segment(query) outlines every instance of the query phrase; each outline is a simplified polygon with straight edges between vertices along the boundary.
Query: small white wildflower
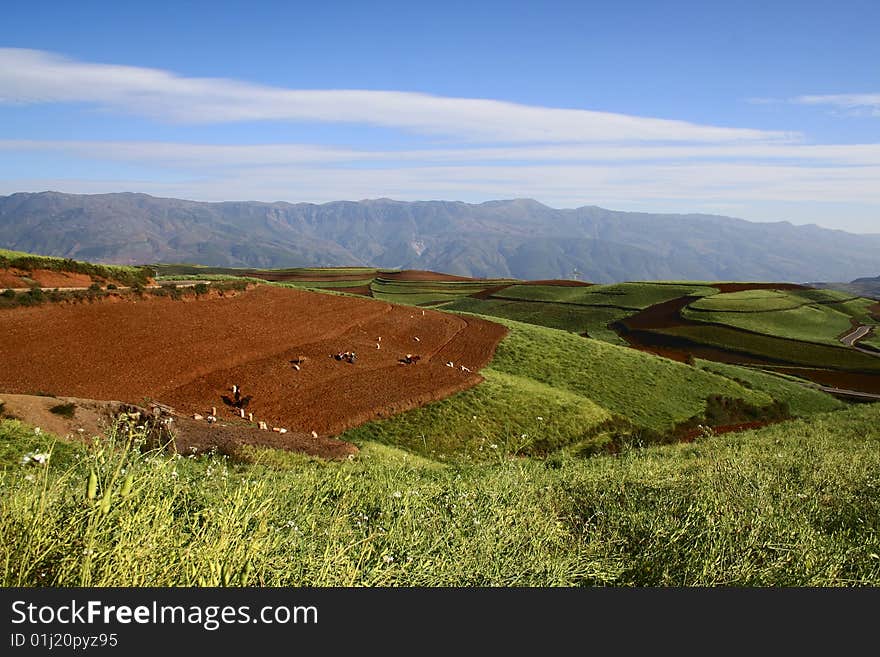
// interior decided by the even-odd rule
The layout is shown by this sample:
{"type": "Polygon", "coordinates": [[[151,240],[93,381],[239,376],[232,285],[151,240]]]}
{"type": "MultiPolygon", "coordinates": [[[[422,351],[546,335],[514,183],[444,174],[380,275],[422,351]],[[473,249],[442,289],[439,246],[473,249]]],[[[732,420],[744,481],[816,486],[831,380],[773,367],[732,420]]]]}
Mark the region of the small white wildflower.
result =
{"type": "Polygon", "coordinates": [[[383,559],[384,563],[389,564],[393,562],[394,560],[394,556],[389,554],[383,555],[383,559]]]}
{"type": "Polygon", "coordinates": [[[24,479],[29,482],[31,482],[35,481],[35,476],[32,474],[27,474],[29,475],[25,475],[24,479]]]}
{"type": "Polygon", "coordinates": [[[28,452],[21,459],[20,464],[25,465],[31,463],[40,465],[44,465],[48,463],[50,457],[50,453],[28,452]]]}
{"type": "Polygon", "coordinates": [[[392,493],[392,497],[397,498],[401,498],[402,496],[402,492],[400,491],[394,491],[396,492],[392,493]]]}
{"type": "Polygon", "coordinates": [[[35,427],[34,430],[34,434],[36,435],[40,435],[42,432],[40,427],[35,427]]]}
{"type": "Polygon", "coordinates": [[[520,437],[522,439],[526,439],[528,436],[528,434],[526,433],[522,433],[520,437]]]}
{"type": "Polygon", "coordinates": [[[541,416],[537,416],[536,420],[537,419],[538,421],[542,421],[545,419],[541,416]]]}
{"type": "Polygon", "coordinates": [[[489,445],[490,449],[497,449],[498,447],[498,445],[494,443],[492,443],[489,445]]]}
{"type": "Polygon", "coordinates": [[[473,420],[476,420],[477,418],[476,414],[475,416],[474,414],[472,417],[473,420]]]}

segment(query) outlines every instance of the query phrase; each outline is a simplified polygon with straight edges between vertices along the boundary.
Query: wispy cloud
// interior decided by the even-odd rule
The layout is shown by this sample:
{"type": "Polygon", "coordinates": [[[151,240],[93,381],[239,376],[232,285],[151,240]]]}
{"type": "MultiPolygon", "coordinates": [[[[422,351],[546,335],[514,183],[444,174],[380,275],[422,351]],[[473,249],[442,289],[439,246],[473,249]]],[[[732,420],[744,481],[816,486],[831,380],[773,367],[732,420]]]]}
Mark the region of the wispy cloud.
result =
{"type": "Polygon", "coordinates": [[[828,105],[845,111],[850,114],[867,115],[880,117],[880,93],[865,93],[861,94],[812,95],[799,96],[792,99],[793,103],[811,105],[828,105]]]}
{"type": "Polygon", "coordinates": [[[475,142],[606,142],[610,141],[723,142],[790,140],[798,135],[761,130],[702,125],[689,122],[587,110],[531,106],[490,99],[444,97],[404,91],[287,89],[253,84],[232,79],[182,77],[166,70],[77,61],[44,51],[0,48],[0,103],[13,104],[57,103],[86,103],[113,110],[162,120],[195,124],[258,121],[286,121],[361,124],[399,129],[421,134],[449,136],[475,142]]]}
{"type": "Polygon", "coordinates": [[[765,105],[790,104],[828,106],[846,115],[865,116],[880,116],[880,93],[855,93],[851,94],[804,95],[788,98],[766,98],[758,97],[744,99],[748,104],[765,105]]]}
{"type": "Polygon", "coordinates": [[[444,163],[501,162],[537,163],[581,162],[635,163],[649,161],[687,162],[695,160],[746,161],[751,163],[793,161],[803,165],[848,166],[880,165],[880,144],[773,144],[639,145],[567,144],[490,147],[384,150],[355,149],[305,144],[201,144],[166,142],[120,141],[0,140],[0,152],[44,152],[96,159],[155,165],[165,168],[203,169],[241,168],[278,165],[411,162],[418,164],[444,163]]]}

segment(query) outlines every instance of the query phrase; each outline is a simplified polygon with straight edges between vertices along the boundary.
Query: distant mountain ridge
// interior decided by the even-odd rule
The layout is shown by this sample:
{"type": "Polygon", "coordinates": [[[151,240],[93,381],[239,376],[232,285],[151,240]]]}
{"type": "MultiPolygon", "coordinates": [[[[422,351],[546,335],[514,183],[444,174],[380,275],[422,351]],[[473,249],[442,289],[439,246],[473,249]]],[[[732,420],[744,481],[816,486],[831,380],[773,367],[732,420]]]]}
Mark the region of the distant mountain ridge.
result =
{"type": "Polygon", "coordinates": [[[817,283],[813,284],[815,287],[836,289],[848,292],[854,295],[872,298],[880,300],[880,276],[875,277],[865,277],[854,280],[848,283],[817,283]]]}
{"type": "Polygon", "coordinates": [[[859,235],[812,226],[795,226],[787,222],[759,223],[715,215],[627,213],[590,206],[573,209],[554,209],[530,199],[501,200],[475,204],[453,201],[402,202],[389,199],[332,202],[323,204],[275,202],[200,202],[129,193],[84,195],[44,192],[0,196],[0,248],[117,264],[172,262],[238,267],[369,266],[440,271],[464,276],[533,279],[572,278],[597,282],[658,279],[792,281],[846,280],[875,275],[880,261],[880,235],[859,235]]]}

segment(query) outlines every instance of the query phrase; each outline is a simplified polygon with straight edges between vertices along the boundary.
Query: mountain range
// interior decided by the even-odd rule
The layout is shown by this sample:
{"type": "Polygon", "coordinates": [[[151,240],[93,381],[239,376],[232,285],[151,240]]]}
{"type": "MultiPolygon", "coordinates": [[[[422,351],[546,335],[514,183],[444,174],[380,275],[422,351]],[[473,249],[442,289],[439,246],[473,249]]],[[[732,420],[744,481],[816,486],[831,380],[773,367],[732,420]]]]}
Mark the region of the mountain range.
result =
{"type": "Polygon", "coordinates": [[[859,235],[812,225],[796,226],[788,222],[758,223],[718,215],[630,213],[590,206],[557,210],[530,199],[499,200],[476,204],[453,201],[403,202],[384,198],[319,204],[276,202],[200,202],[129,193],[88,195],[42,192],[0,196],[0,248],[117,264],[184,263],[234,267],[373,266],[384,268],[425,269],[476,277],[510,277],[522,279],[576,278],[595,282],[659,279],[788,281],[841,280],[875,276],[880,268],[880,234],[859,235]]]}

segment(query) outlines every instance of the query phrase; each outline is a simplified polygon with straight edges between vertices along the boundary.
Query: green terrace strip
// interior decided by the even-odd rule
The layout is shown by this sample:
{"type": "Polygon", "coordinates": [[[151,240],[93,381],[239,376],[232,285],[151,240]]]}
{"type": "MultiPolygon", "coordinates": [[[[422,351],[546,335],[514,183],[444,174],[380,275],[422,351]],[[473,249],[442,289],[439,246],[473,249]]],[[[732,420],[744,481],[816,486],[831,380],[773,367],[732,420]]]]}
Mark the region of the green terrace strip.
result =
{"type": "Polygon", "coordinates": [[[868,311],[874,303],[871,299],[854,298],[844,294],[822,290],[779,291],[775,290],[749,290],[711,296],[694,301],[682,311],[682,317],[689,320],[725,325],[745,330],[783,338],[834,345],[838,345],[840,337],[852,330],[852,320],[873,324],[877,322],[868,311]]]}
{"type": "Polygon", "coordinates": [[[660,329],[651,329],[649,332],[701,345],[708,345],[722,349],[756,356],[771,361],[811,367],[826,368],[855,372],[880,373],[880,359],[840,345],[836,346],[792,340],[711,324],[703,326],[691,325],[660,329]]]}
{"type": "Polygon", "coordinates": [[[435,305],[455,300],[485,291],[486,289],[510,283],[512,281],[501,279],[489,279],[478,281],[420,280],[416,281],[396,280],[385,279],[379,276],[370,285],[373,297],[391,302],[413,305],[435,305]]]}
{"type": "Polygon", "coordinates": [[[443,310],[468,312],[490,317],[496,317],[563,330],[621,345],[627,344],[609,325],[631,315],[632,311],[606,306],[585,306],[563,303],[522,301],[493,298],[483,299],[466,297],[442,306],[443,310]]]}
{"type": "Polygon", "coordinates": [[[544,285],[512,285],[491,296],[494,298],[533,301],[542,301],[593,306],[611,306],[624,309],[641,310],[655,304],[686,296],[706,296],[714,294],[719,291],[711,286],[692,284],[683,285],[650,283],[620,283],[611,285],[600,285],[584,287],[571,287],[544,285]]]}
{"type": "Polygon", "coordinates": [[[834,397],[819,390],[805,385],[792,384],[792,378],[785,378],[777,374],[760,371],[752,368],[700,359],[696,359],[697,366],[705,370],[719,374],[737,382],[745,387],[766,393],[776,400],[785,402],[794,416],[806,417],[813,414],[843,409],[846,405],[834,397]]]}
{"type": "Polygon", "coordinates": [[[840,344],[839,337],[852,329],[850,317],[827,306],[806,305],[783,310],[755,312],[723,312],[696,310],[685,308],[682,312],[682,317],[686,319],[729,326],[747,331],[788,339],[825,344],[835,346],[840,344]]]}
{"type": "Polygon", "coordinates": [[[456,459],[441,467],[387,447],[367,445],[353,462],[322,462],[295,455],[248,465],[217,455],[184,457],[146,448],[139,428],[123,422],[89,446],[62,443],[17,422],[0,422],[0,535],[0,583],[4,586],[628,586],[878,586],[880,578],[880,405],[863,406],[741,433],[701,438],[694,443],[625,450],[616,455],[583,458],[560,452],[546,459],[498,457],[488,464],[456,459]]]}
{"type": "Polygon", "coordinates": [[[140,267],[96,264],[64,258],[37,255],[26,253],[0,249],[0,269],[13,268],[29,271],[39,269],[79,273],[104,278],[126,286],[146,285],[152,275],[152,270],[147,267],[140,267]]]}

